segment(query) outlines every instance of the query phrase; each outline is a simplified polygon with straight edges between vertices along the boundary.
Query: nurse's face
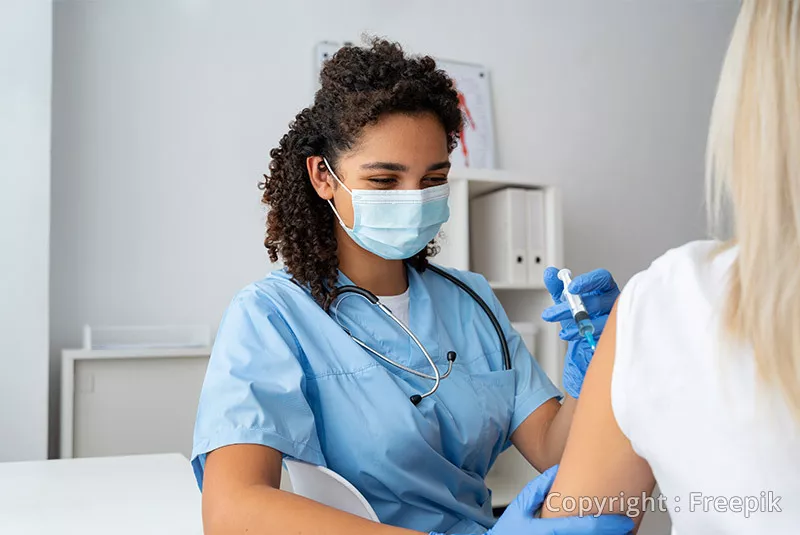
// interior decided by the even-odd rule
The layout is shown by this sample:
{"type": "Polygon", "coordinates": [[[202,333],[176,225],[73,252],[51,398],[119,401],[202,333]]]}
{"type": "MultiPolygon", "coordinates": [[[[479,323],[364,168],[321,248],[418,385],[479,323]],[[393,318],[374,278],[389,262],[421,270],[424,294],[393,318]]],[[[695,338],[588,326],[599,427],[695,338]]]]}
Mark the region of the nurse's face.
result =
{"type": "MultiPolygon", "coordinates": [[[[383,117],[376,123],[365,127],[358,141],[352,150],[341,154],[337,162],[331,162],[334,172],[349,189],[395,189],[408,190],[428,188],[446,183],[450,167],[446,133],[439,120],[432,114],[427,113],[410,115],[395,113],[383,117]]],[[[353,221],[353,210],[350,194],[326,171],[321,157],[311,157],[307,163],[312,182],[317,192],[323,199],[332,200],[345,224],[352,229],[353,221]]]]}

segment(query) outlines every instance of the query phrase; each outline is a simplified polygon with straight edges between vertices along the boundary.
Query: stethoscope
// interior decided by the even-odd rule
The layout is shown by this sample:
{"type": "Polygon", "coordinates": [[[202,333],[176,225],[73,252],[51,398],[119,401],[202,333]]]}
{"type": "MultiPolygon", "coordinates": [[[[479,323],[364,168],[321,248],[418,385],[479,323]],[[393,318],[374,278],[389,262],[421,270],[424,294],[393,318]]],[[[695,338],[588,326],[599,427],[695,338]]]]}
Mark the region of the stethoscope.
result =
{"type": "MultiPolygon", "coordinates": [[[[401,327],[404,332],[410,337],[426,358],[433,370],[433,375],[423,373],[392,360],[374,349],[352,334],[338,319],[338,305],[334,307],[334,318],[340,326],[359,346],[388,364],[419,377],[435,381],[432,387],[427,393],[410,395],[410,401],[417,406],[421,400],[434,394],[438,389],[441,381],[449,376],[456,358],[456,352],[451,350],[447,354],[448,367],[446,373],[442,374],[425,347],[410,329],[400,320],[370,291],[355,285],[344,285],[335,289],[333,293],[334,300],[345,294],[358,295],[379,309],[401,327]]],[[[512,366],[508,345],[499,322],[487,303],[473,290],[466,284],[451,274],[436,266],[429,264],[426,268],[450,281],[470,296],[483,310],[492,324],[500,341],[503,360],[504,370],[510,370],[512,366]]]]}

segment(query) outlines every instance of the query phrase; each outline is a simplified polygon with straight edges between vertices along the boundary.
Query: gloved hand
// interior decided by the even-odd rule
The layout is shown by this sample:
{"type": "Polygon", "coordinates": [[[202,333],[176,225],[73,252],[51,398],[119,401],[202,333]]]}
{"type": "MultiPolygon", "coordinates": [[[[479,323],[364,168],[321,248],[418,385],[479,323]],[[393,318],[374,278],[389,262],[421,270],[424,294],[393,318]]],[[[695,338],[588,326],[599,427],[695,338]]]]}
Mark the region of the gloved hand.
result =
{"type": "MultiPolygon", "coordinates": [[[[544,273],[544,282],[555,304],[544,311],[542,315],[543,320],[550,322],[561,322],[560,338],[568,342],[563,375],[563,385],[566,392],[574,398],[578,398],[586,372],[594,352],[590,345],[579,333],[568,304],[562,295],[564,283],[557,277],[558,269],[549,266],[544,273]]],[[[598,340],[620,291],[611,274],[606,269],[599,269],[575,277],[570,284],[569,291],[574,294],[580,295],[582,299],[595,329],[594,338],[598,340]]]]}
{"type": "MultiPolygon", "coordinates": [[[[528,484],[506,509],[493,528],[490,529],[483,535],[626,535],[634,528],[634,522],[624,515],[610,515],[560,518],[548,519],[534,518],[534,514],[543,504],[555,478],[558,466],[554,466],[528,484]]],[[[437,533],[432,533],[429,535],[444,535],[437,533]]]]}

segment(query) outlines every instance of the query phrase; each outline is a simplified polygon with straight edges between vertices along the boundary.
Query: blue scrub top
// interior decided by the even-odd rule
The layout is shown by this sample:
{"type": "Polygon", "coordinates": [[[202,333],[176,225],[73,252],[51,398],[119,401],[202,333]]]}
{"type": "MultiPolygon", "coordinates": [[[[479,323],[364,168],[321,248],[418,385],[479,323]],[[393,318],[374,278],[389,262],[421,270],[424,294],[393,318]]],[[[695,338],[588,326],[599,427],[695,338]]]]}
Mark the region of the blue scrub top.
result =
{"type": "MultiPolygon", "coordinates": [[[[433,383],[386,364],[357,345],[331,316],[325,313],[305,289],[292,282],[286,271],[277,271],[240,291],[231,303],[221,323],[202,389],[194,435],[192,465],[201,490],[206,454],[219,447],[242,443],[266,445],[294,458],[330,468],[347,479],[365,496],[383,523],[425,532],[482,533],[493,525],[491,493],[483,480],[500,452],[510,446],[509,435],[544,402],[561,395],[529,353],[483,276],[473,273],[447,269],[473,288],[491,306],[504,331],[512,357],[513,370],[503,371],[501,348],[494,329],[479,305],[457,286],[431,271],[421,273],[408,268],[410,327],[443,372],[447,369],[446,353],[453,350],[458,354],[451,376],[443,380],[437,392],[414,407],[408,397],[428,391],[433,383]]],[[[341,297],[338,302],[338,319],[352,334],[386,356],[413,369],[430,374],[430,365],[412,340],[390,318],[358,296],[341,297]]],[[[352,284],[342,273],[339,284],[352,284]]]]}

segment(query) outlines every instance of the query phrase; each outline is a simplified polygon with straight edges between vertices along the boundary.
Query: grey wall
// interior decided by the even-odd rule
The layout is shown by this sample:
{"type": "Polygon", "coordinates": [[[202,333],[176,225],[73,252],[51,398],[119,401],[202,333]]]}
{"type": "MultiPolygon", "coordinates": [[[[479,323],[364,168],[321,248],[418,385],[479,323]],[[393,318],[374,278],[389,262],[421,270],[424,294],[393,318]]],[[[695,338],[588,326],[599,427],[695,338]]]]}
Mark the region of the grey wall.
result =
{"type": "Polygon", "coordinates": [[[0,3],[0,462],[47,458],[48,417],[47,413],[49,348],[48,343],[50,199],[50,108],[52,57],[52,6],[49,0],[8,0],[0,3]]]}
{"type": "Polygon", "coordinates": [[[268,162],[268,150],[276,143],[294,114],[309,101],[314,83],[313,46],[321,40],[356,41],[364,30],[404,42],[409,51],[484,64],[492,71],[499,165],[564,187],[566,259],[573,271],[607,266],[623,282],[666,249],[703,236],[702,191],[703,156],[707,122],[721,60],[738,5],[734,0],[690,0],[428,1],[351,0],[346,3],[315,0],[285,2],[237,1],[71,1],[55,4],[53,203],[51,353],[55,362],[61,348],[79,345],[80,324],[216,324],[234,291],[271,269],[261,246],[263,231],[257,183],[268,162]]]}

